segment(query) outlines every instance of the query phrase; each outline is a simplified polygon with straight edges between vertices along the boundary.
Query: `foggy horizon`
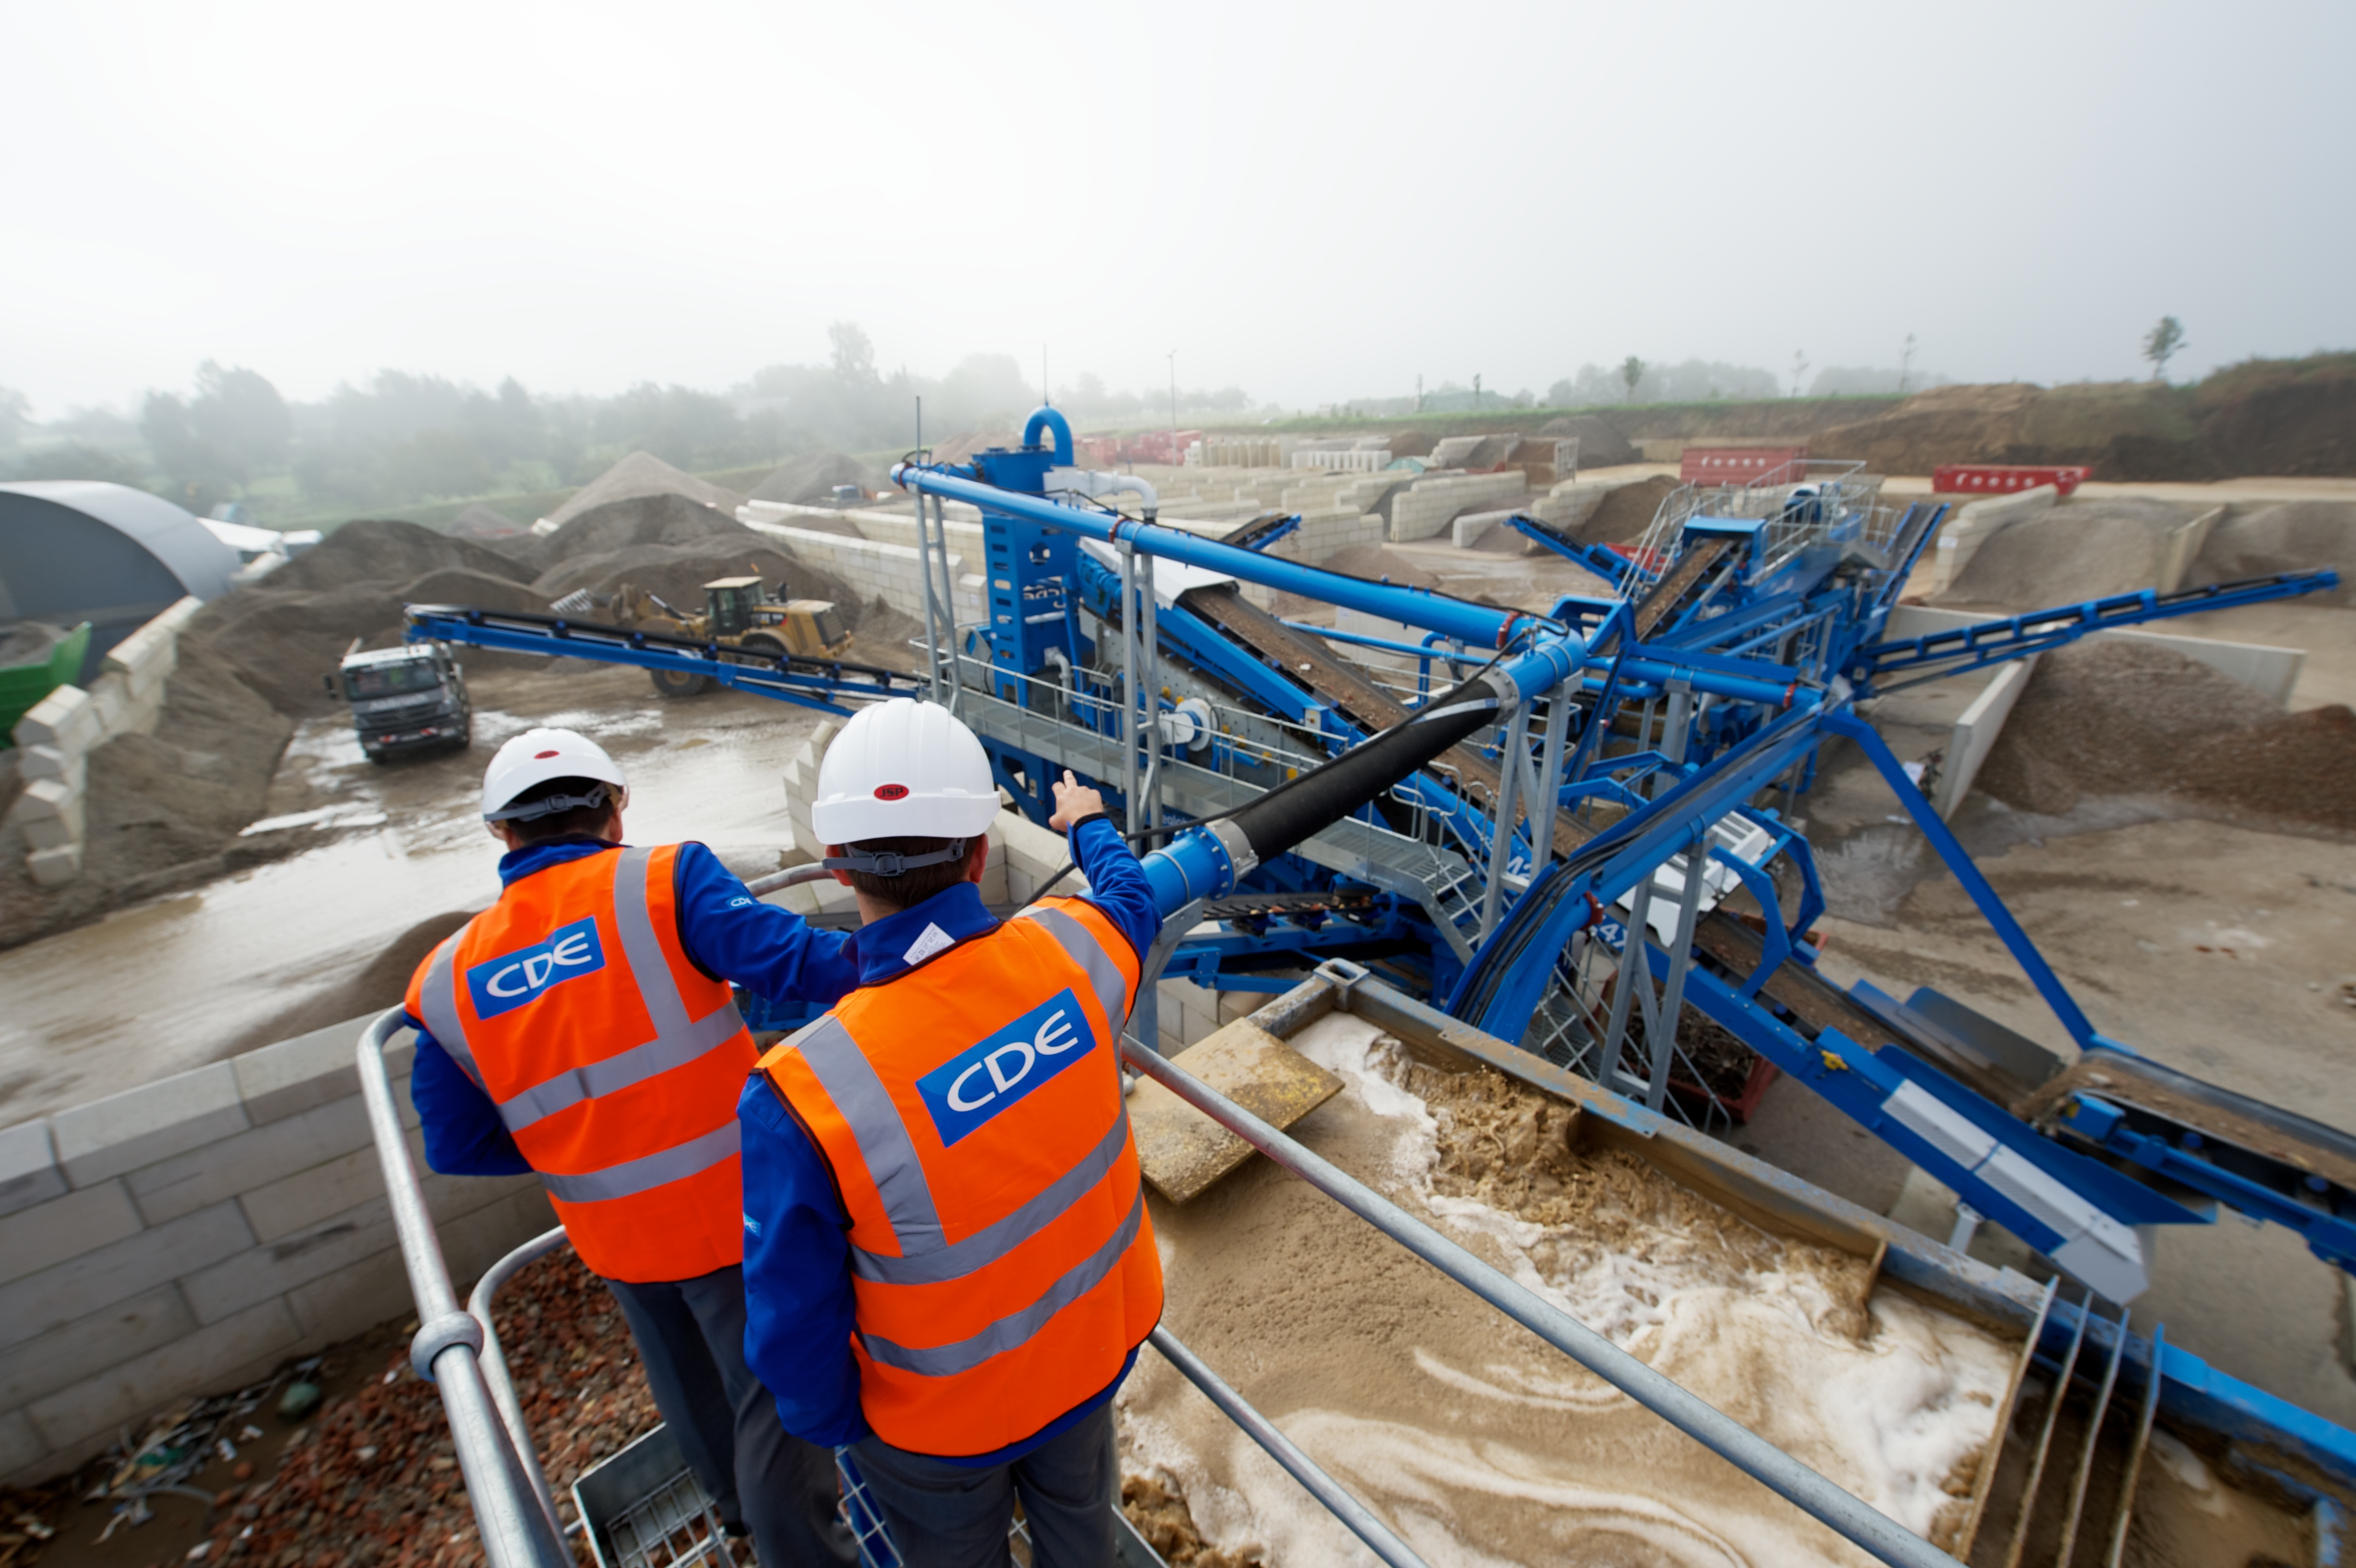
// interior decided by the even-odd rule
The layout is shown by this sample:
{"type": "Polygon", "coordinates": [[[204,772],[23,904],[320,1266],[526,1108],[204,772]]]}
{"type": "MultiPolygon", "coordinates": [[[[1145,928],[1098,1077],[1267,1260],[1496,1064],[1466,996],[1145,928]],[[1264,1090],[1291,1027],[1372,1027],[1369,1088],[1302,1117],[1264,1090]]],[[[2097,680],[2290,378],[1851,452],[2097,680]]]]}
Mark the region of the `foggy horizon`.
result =
{"type": "Polygon", "coordinates": [[[1912,333],[1915,369],[1963,381],[2133,379],[2149,374],[2138,345],[2162,314],[2185,323],[2170,378],[2356,343],[2356,308],[2335,261],[2356,233],[2331,68],[2356,46],[2356,11],[2288,3],[2228,15],[2186,5],[1955,6],[1902,16],[1863,5],[1474,11],[1192,9],[1181,16],[1044,6],[1018,20],[915,5],[789,16],[750,6],[418,8],[392,32],[306,7],[121,3],[12,15],[18,83],[1,112],[18,178],[0,234],[0,383],[29,397],[37,421],[187,388],[199,361],[252,368],[298,402],[392,368],[491,388],[511,375],[541,396],[608,396],[644,381],[724,391],[767,365],[824,362],[830,322],[861,324],[881,369],[937,378],[972,354],[1008,354],[1034,382],[1043,344],[1058,389],[1087,372],[1151,400],[1175,368],[1182,388],[1242,387],[1256,403],[1300,409],[1481,380],[1503,399],[1627,357],[1791,368],[1896,365],[1912,333]]]}

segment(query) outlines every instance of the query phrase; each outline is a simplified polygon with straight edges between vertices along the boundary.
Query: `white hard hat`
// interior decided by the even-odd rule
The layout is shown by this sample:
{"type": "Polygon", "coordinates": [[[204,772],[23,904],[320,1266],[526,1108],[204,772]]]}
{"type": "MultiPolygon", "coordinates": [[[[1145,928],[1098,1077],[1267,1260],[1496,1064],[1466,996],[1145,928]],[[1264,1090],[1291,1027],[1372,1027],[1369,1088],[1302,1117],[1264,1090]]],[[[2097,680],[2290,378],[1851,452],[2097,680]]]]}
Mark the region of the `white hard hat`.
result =
{"type": "Polygon", "coordinates": [[[481,812],[486,822],[546,815],[579,805],[603,804],[605,795],[594,800],[561,797],[510,810],[518,797],[538,785],[556,779],[584,779],[610,785],[616,793],[626,787],[626,780],[618,764],[597,744],[574,731],[535,727],[509,739],[501,746],[485,773],[481,812]]]}
{"type": "Polygon", "coordinates": [[[856,712],[834,739],[820,764],[810,824],[824,845],[841,845],[900,837],[969,838],[985,831],[1001,808],[998,789],[981,744],[967,726],[937,704],[895,698],[856,712]]]}

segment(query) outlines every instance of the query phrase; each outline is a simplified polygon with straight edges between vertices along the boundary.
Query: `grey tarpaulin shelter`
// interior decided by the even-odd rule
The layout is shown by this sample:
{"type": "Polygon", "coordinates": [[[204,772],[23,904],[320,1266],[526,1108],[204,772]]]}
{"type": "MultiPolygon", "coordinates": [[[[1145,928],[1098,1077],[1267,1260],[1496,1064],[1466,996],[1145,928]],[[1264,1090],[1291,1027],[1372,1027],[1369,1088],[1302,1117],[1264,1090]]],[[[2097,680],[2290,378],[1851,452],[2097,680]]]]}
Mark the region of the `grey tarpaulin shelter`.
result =
{"type": "Polygon", "coordinates": [[[0,623],[22,619],[92,624],[92,637],[81,677],[85,684],[106,652],[139,625],[186,595],[208,600],[226,591],[240,563],[236,553],[184,508],[154,495],[121,485],[91,481],[0,483],[0,623]]]}

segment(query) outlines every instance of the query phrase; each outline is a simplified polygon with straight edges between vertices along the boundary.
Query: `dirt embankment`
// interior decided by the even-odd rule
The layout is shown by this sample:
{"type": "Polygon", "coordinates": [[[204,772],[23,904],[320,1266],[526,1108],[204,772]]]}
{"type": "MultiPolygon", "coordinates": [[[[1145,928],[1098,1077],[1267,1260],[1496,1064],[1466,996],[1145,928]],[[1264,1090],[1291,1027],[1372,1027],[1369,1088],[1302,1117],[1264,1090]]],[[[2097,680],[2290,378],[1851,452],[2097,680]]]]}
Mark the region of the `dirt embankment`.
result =
{"type": "Polygon", "coordinates": [[[2143,381],[2040,388],[2024,384],[1933,389],[1871,417],[1825,424],[1807,438],[1815,455],[1859,459],[1879,473],[1927,475],[1939,464],[1963,463],[2091,464],[2100,479],[2122,481],[2203,481],[2240,475],[2356,476],[2356,355],[2329,355],[2300,361],[2254,361],[2222,370],[2191,389],[2143,381]]]}
{"type": "Polygon", "coordinates": [[[2211,667],[2158,645],[2121,639],[2072,645],[2044,656],[1976,778],[1976,787],[2016,809],[2045,816],[2065,815],[2088,797],[2163,795],[2178,797],[2201,816],[2275,831],[2356,832],[2356,712],[2339,705],[2290,713],[2211,667]]]}

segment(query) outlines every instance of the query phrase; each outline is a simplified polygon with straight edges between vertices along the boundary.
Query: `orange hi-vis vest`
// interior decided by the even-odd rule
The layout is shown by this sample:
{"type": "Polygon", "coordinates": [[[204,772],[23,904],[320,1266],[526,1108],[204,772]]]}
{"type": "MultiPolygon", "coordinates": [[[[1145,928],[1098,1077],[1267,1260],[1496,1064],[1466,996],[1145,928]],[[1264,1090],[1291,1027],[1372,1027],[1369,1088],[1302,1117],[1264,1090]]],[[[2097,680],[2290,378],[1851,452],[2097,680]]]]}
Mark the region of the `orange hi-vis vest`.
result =
{"type": "Polygon", "coordinates": [[[765,1056],[759,1066],[829,1162],[849,1216],[862,1410],[882,1440],[904,1450],[948,1457],[988,1454],[1030,1436],[1108,1386],[1160,1319],[1162,1274],[1125,1106],[1118,1043],[1139,983],[1138,956],[1104,913],[1078,899],[1054,898],[882,985],[860,990],[765,1056]]]}
{"type": "Polygon", "coordinates": [[[691,1279],[743,1262],[741,1134],[734,1105],[758,1053],[723,981],[705,976],[687,956],[678,934],[674,879],[677,846],[596,853],[545,868],[508,886],[498,902],[438,947],[412,980],[405,1007],[494,1102],[519,1150],[541,1176],[581,1258],[596,1274],[627,1283],[691,1279]]]}

